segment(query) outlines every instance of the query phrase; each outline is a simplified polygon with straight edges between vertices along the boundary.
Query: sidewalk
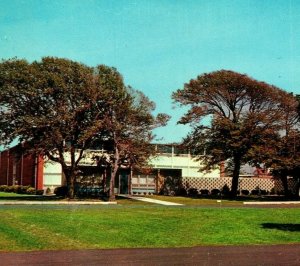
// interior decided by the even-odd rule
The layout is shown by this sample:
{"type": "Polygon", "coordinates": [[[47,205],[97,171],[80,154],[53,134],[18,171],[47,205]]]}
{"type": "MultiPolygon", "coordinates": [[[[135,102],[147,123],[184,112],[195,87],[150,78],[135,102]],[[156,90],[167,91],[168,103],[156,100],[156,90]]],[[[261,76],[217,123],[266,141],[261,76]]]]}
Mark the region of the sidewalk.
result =
{"type": "Polygon", "coordinates": [[[276,205],[287,204],[285,205],[294,204],[299,204],[300,206],[300,201],[275,201],[271,202],[273,201],[263,202],[264,201],[258,202],[252,202],[248,201],[250,202],[243,202],[244,205],[276,205]]]}
{"type": "Polygon", "coordinates": [[[157,204],[168,206],[185,206],[182,204],[176,203],[165,201],[154,199],[142,197],[126,195],[119,195],[119,196],[134,200],[136,200],[146,202],[157,204]]]}
{"type": "Polygon", "coordinates": [[[104,205],[117,204],[117,202],[104,202],[98,201],[23,201],[13,200],[11,201],[0,201],[0,205],[104,205]]]}
{"type": "Polygon", "coordinates": [[[296,266],[300,265],[300,244],[291,244],[289,245],[261,245],[239,246],[204,246],[188,248],[144,248],[81,250],[34,251],[20,252],[0,252],[1,265],[5,265],[10,266],[14,265],[19,266],[25,266],[30,265],[34,266],[43,265],[77,266],[81,265],[130,265],[134,266],[145,265],[173,265],[200,265],[211,266],[220,265],[224,266],[231,265],[255,266],[260,265],[268,266],[281,265],[296,266]]]}

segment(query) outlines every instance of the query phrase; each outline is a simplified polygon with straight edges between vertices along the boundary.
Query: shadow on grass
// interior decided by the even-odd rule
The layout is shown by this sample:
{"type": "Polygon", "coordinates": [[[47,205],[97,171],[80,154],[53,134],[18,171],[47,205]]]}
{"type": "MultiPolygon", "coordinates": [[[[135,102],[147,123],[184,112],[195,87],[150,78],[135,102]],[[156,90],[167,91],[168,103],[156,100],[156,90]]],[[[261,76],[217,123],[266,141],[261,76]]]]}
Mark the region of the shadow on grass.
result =
{"type": "Polygon", "coordinates": [[[275,229],[285,231],[296,232],[300,232],[300,224],[289,224],[273,223],[263,223],[262,226],[265,229],[275,229]]]}

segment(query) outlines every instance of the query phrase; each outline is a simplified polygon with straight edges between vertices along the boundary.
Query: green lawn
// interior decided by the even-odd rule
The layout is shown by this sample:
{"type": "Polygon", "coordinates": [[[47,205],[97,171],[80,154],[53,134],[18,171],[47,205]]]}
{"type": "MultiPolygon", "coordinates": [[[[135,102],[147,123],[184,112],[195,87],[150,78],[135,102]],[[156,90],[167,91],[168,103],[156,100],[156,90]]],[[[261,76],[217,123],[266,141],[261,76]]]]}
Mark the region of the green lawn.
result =
{"type": "Polygon", "coordinates": [[[1,192],[0,190],[0,199],[7,198],[12,198],[16,197],[21,198],[29,196],[33,197],[35,195],[30,196],[32,195],[28,195],[22,194],[13,193],[1,192]]]}
{"type": "Polygon", "coordinates": [[[113,248],[148,247],[182,247],[204,245],[234,245],[259,244],[300,243],[300,208],[220,208],[178,207],[167,207],[148,205],[133,205],[95,206],[26,206],[22,207],[0,206],[0,251],[35,250],[113,248]]]}

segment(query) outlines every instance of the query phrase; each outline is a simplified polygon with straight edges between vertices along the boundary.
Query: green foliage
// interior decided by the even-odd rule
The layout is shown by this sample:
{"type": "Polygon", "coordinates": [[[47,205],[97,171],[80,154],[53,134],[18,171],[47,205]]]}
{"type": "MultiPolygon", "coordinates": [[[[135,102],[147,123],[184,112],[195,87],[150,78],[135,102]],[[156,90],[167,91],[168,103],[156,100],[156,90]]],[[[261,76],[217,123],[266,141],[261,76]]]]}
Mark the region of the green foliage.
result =
{"type": "Polygon", "coordinates": [[[20,194],[36,194],[36,192],[35,188],[29,186],[13,185],[14,186],[1,185],[0,187],[0,191],[4,192],[20,194]]]}
{"type": "Polygon", "coordinates": [[[36,190],[35,193],[35,195],[40,195],[40,196],[44,194],[44,190],[42,189],[38,190],[36,190]]]}
{"type": "Polygon", "coordinates": [[[26,194],[35,195],[36,194],[36,190],[35,189],[30,187],[30,189],[29,187],[26,191],[26,194]]]}
{"type": "Polygon", "coordinates": [[[225,184],[222,189],[221,192],[221,194],[225,196],[229,196],[230,192],[230,189],[228,185],[226,184],[225,184]]]}
{"type": "Polygon", "coordinates": [[[67,186],[60,186],[62,187],[57,187],[54,189],[54,193],[56,196],[65,197],[67,196],[68,190],[67,186]]]}
{"type": "Polygon", "coordinates": [[[198,190],[195,188],[189,188],[187,194],[189,195],[187,196],[193,197],[197,197],[198,195],[198,190]]]}
{"type": "Polygon", "coordinates": [[[182,181],[182,177],[166,176],[164,179],[164,183],[162,188],[161,189],[160,194],[165,195],[170,195],[170,196],[186,194],[187,193],[183,187],[182,181]]]}
{"type": "Polygon", "coordinates": [[[0,187],[0,191],[5,192],[7,191],[8,186],[6,185],[1,185],[0,187]]]}

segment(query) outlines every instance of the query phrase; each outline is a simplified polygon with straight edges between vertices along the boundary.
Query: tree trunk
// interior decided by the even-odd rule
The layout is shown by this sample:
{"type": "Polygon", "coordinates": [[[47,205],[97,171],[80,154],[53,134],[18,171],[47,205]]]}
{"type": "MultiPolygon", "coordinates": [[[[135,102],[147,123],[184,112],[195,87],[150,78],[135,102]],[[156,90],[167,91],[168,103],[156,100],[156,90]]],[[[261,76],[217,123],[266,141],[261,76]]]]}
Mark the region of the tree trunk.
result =
{"type": "Polygon", "coordinates": [[[241,160],[239,156],[238,156],[234,158],[234,166],[232,178],[232,182],[230,196],[231,198],[235,198],[237,195],[238,186],[239,182],[239,176],[241,165],[241,160]]]}
{"type": "Polygon", "coordinates": [[[74,172],[70,169],[63,169],[63,173],[64,172],[67,184],[67,198],[72,199],[74,199],[75,193],[75,180],[76,176],[74,172]]]}
{"type": "Polygon", "coordinates": [[[109,193],[109,201],[115,201],[115,195],[114,191],[115,183],[115,179],[117,171],[118,170],[115,168],[118,168],[114,166],[111,172],[110,186],[109,193]]]}
{"type": "Polygon", "coordinates": [[[114,191],[115,183],[115,179],[119,169],[119,164],[120,156],[118,147],[116,138],[116,134],[114,134],[115,147],[114,148],[114,161],[112,166],[111,175],[110,184],[109,197],[109,201],[115,201],[115,195],[114,191]]]}
{"type": "Polygon", "coordinates": [[[107,169],[105,168],[103,172],[103,178],[102,183],[103,193],[106,193],[106,183],[107,173],[107,169]]]}
{"type": "Polygon", "coordinates": [[[280,177],[284,190],[285,197],[287,198],[291,195],[289,195],[289,191],[288,184],[287,175],[286,173],[282,173],[280,176],[280,177]]]}

